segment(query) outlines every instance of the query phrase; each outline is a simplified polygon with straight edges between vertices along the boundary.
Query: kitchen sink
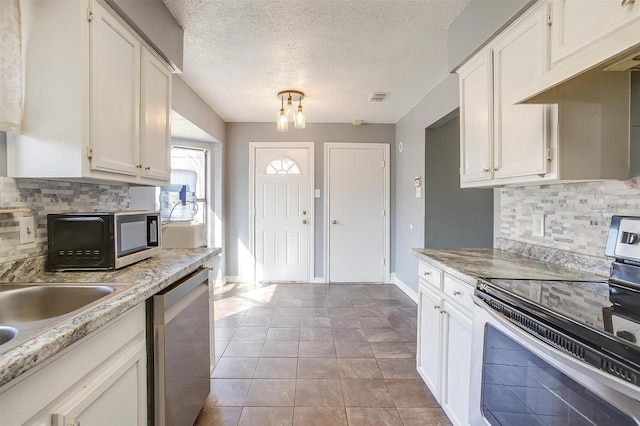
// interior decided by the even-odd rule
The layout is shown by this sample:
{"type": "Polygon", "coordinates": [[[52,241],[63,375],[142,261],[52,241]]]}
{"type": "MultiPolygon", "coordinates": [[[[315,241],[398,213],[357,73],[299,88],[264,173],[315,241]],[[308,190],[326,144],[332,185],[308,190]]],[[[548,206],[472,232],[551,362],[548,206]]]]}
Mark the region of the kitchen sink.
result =
{"type": "Polygon", "coordinates": [[[42,320],[59,316],[76,310],[114,292],[114,287],[102,285],[40,285],[6,285],[0,286],[0,323],[21,323],[42,320]]]}
{"type": "Polygon", "coordinates": [[[8,342],[14,338],[17,334],[17,330],[15,328],[6,326],[0,326],[0,345],[4,344],[8,342]]]}

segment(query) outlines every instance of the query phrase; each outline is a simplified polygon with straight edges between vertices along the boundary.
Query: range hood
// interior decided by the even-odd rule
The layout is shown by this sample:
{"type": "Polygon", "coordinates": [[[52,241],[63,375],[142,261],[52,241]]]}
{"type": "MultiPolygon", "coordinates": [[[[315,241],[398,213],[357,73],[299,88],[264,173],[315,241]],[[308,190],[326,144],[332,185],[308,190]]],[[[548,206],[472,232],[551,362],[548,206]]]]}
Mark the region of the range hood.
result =
{"type": "Polygon", "coordinates": [[[549,104],[558,102],[558,93],[562,86],[570,81],[574,84],[582,79],[584,74],[590,74],[589,80],[591,84],[600,80],[603,84],[617,72],[627,73],[640,70],[640,47],[636,47],[612,58],[600,52],[595,56],[590,50],[577,57],[572,58],[570,62],[562,63],[547,72],[527,86],[515,93],[513,99],[515,104],[549,104]]]}

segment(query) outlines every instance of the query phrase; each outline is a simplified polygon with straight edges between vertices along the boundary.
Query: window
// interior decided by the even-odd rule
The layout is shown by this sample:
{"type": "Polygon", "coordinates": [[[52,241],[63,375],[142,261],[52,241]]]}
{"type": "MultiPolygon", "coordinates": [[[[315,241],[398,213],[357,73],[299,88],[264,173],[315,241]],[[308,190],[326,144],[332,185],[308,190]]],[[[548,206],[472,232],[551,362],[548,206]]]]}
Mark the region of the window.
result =
{"type": "Polygon", "coordinates": [[[293,160],[285,157],[281,157],[272,161],[266,168],[266,175],[281,174],[301,174],[300,169],[297,163],[293,160]]]}
{"type": "Polygon", "coordinates": [[[161,215],[163,220],[180,221],[187,221],[194,220],[200,223],[206,223],[207,199],[207,149],[194,148],[174,146],[171,150],[171,186],[162,187],[159,194],[161,215]]]}

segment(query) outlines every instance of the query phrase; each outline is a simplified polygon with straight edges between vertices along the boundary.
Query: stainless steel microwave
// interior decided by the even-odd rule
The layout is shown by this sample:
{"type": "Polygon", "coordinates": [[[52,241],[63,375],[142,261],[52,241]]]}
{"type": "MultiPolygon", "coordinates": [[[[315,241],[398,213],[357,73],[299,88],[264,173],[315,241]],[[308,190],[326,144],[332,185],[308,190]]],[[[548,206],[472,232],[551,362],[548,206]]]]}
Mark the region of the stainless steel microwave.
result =
{"type": "Polygon", "coordinates": [[[161,249],[161,221],[159,212],[143,211],[129,211],[125,212],[101,213],[81,213],[49,214],[47,218],[48,246],[47,271],[88,270],[106,270],[117,269],[159,254],[161,249]]]}

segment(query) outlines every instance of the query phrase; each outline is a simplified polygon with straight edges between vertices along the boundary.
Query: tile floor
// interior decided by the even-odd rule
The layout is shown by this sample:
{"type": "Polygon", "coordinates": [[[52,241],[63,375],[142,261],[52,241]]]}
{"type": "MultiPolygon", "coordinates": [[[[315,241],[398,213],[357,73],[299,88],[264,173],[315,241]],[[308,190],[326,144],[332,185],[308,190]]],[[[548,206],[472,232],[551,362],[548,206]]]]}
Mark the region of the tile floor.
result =
{"type": "Polygon", "coordinates": [[[319,425],[324,426],[357,425],[450,425],[446,416],[415,370],[416,336],[416,305],[394,285],[326,284],[230,284],[216,290],[216,367],[211,380],[211,393],[195,424],[199,426],[238,425],[319,425]]]}

